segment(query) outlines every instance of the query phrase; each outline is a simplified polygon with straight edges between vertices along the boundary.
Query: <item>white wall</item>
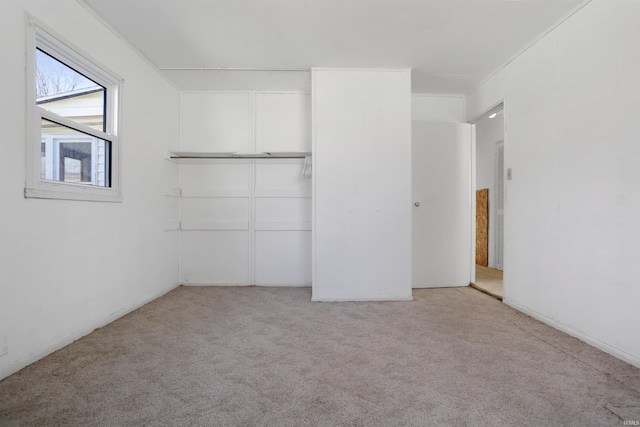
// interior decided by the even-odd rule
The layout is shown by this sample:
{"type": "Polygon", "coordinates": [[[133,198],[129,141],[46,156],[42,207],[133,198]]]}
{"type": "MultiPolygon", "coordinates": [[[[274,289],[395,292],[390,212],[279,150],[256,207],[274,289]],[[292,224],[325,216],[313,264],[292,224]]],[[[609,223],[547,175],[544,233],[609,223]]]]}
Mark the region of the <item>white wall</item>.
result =
{"type": "Polygon", "coordinates": [[[177,214],[177,199],[165,196],[166,189],[177,186],[178,168],[163,158],[166,150],[178,141],[178,91],[167,82],[75,0],[2,0],[0,4],[0,43],[3,59],[0,75],[0,128],[4,130],[0,142],[0,362],[0,378],[7,376],[41,357],[170,290],[178,284],[178,233],[165,230],[165,223],[177,214]],[[109,203],[30,199],[23,198],[25,182],[25,50],[26,28],[25,10],[124,78],[121,131],[123,203],[109,203]]]}
{"type": "Polygon", "coordinates": [[[313,300],[352,300],[411,299],[411,118],[410,73],[404,70],[396,71],[329,69],[314,69],[312,73],[314,190],[313,195],[314,217],[313,222],[314,245],[313,300]]]}
{"type": "Polygon", "coordinates": [[[489,189],[489,213],[488,266],[492,268],[496,267],[495,257],[496,253],[496,234],[495,230],[496,224],[495,212],[496,200],[495,196],[496,186],[496,179],[495,175],[496,169],[496,144],[504,140],[504,115],[501,113],[492,119],[487,117],[476,124],[476,190],[489,189]]]}
{"type": "Polygon", "coordinates": [[[514,306],[640,367],[640,319],[638,315],[640,260],[638,213],[640,209],[640,158],[638,98],[640,91],[640,3],[635,1],[593,0],[472,93],[468,99],[468,116],[473,117],[505,98],[505,167],[513,169],[513,180],[507,181],[505,213],[505,302],[514,306]]]}
{"type": "Polygon", "coordinates": [[[417,121],[446,122],[462,123],[466,121],[465,110],[465,97],[461,95],[442,95],[432,94],[414,93],[412,96],[412,120],[417,121]]]}
{"type": "MultiPolygon", "coordinates": [[[[255,160],[233,159],[180,160],[182,196],[181,215],[181,281],[186,284],[214,285],[311,285],[311,181],[302,175],[304,159],[271,159],[255,160]]],[[[239,91],[231,92],[187,91],[182,93],[181,110],[181,151],[254,153],[259,152],[302,152],[311,150],[310,129],[310,100],[308,94],[300,92],[269,92],[239,91]]]]}
{"type": "Polygon", "coordinates": [[[239,71],[235,70],[163,70],[162,73],[168,76],[181,90],[189,91],[267,91],[309,92],[311,76],[310,70],[274,71],[246,70],[239,71]]]}

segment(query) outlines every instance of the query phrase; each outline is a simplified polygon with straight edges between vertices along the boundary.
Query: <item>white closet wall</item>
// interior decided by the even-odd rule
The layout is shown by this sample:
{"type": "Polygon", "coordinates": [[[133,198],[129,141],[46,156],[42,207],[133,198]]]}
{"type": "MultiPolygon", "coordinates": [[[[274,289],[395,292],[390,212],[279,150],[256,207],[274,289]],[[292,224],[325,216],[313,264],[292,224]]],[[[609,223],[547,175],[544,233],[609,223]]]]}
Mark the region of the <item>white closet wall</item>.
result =
{"type": "Polygon", "coordinates": [[[312,74],[313,95],[314,171],[314,260],[313,299],[326,301],[337,300],[396,300],[411,299],[411,107],[410,72],[406,70],[375,70],[313,69],[312,74]]]}
{"type": "MultiPolygon", "coordinates": [[[[311,281],[311,182],[302,175],[303,159],[180,159],[182,195],[181,216],[181,280],[186,284],[245,285],[309,285],[311,281]]],[[[310,103],[308,94],[288,92],[244,92],[183,92],[181,107],[181,151],[253,153],[257,152],[310,151],[310,103]]]]}

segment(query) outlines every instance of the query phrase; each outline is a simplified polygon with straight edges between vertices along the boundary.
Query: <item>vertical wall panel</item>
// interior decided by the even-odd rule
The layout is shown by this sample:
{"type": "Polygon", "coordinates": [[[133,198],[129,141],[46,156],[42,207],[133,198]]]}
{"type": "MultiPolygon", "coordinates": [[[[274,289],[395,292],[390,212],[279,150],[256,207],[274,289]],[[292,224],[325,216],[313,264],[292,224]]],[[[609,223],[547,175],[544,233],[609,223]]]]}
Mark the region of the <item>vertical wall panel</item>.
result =
{"type": "Polygon", "coordinates": [[[243,285],[249,284],[250,280],[248,265],[249,253],[248,231],[207,231],[203,230],[189,231],[182,230],[181,262],[182,278],[184,284],[243,285]]]}
{"type": "Polygon", "coordinates": [[[311,147],[310,128],[310,98],[308,94],[298,93],[257,93],[256,98],[256,152],[281,151],[310,151],[311,147]]]}
{"type": "Polygon", "coordinates": [[[250,164],[248,160],[238,160],[234,159],[214,160],[209,159],[205,160],[180,160],[182,188],[189,190],[216,189],[228,191],[234,191],[240,194],[246,193],[249,188],[249,172],[250,164]]]}
{"type": "Polygon", "coordinates": [[[303,164],[303,160],[293,159],[287,160],[274,159],[270,160],[256,160],[255,173],[256,178],[255,183],[255,193],[258,197],[263,196],[279,195],[283,197],[311,197],[311,180],[306,178],[302,174],[303,164]]]}
{"type": "MultiPolygon", "coordinates": [[[[251,175],[251,164],[249,160],[184,160],[180,161],[182,194],[181,219],[182,234],[181,249],[181,273],[183,284],[251,285],[250,255],[251,256],[249,223],[251,219],[250,199],[251,175]]],[[[252,139],[252,119],[251,96],[249,92],[228,93],[224,92],[184,92],[182,96],[181,127],[181,151],[233,152],[250,152],[252,139]]]]}
{"type": "Polygon", "coordinates": [[[181,128],[181,151],[227,151],[248,152],[250,148],[251,134],[251,121],[250,98],[249,92],[228,93],[206,92],[197,93],[185,91],[182,95],[181,128]]]}
{"type": "Polygon", "coordinates": [[[255,258],[255,285],[311,285],[311,231],[257,231],[255,238],[256,249],[255,258]]]}
{"type": "Polygon", "coordinates": [[[256,222],[268,222],[287,221],[291,222],[298,221],[311,221],[311,198],[258,198],[256,201],[256,211],[255,218],[256,222]]]}
{"type": "Polygon", "coordinates": [[[249,203],[248,198],[218,197],[199,197],[195,198],[182,198],[182,222],[195,221],[244,221],[245,223],[249,221],[249,203]]]}
{"type": "Polygon", "coordinates": [[[411,100],[409,71],[314,69],[312,73],[313,87],[314,225],[314,253],[313,300],[398,300],[411,298],[411,100]]]}
{"type": "MultiPolygon", "coordinates": [[[[311,281],[311,241],[309,227],[311,220],[310,200],[311,190],[311,181],[302,176],[303,160],[255,160],[255,194],[254,282],[259,285],[309,285],[311,281]]],[[[311,151],[310,122],[310,98],[308,94],[300,93],[257,93],[255,97],[256,152],[285,151],[311,151]]]]}

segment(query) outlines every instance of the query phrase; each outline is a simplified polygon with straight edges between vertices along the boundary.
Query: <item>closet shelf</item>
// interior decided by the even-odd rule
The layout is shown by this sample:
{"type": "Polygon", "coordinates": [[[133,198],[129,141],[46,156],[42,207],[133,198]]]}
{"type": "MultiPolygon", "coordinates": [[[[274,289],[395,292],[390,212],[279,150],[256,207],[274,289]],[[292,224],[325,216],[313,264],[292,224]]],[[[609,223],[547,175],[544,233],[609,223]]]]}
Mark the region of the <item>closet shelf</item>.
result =
{"type": "Polygon", "coordinates": [[[262,159],[271,158],[280,159],[303,158],[311,156],[311,152],[273,152],[251,153],[223,152],[197,152],[173,151],[168,153],[170,159],[257,159],[262,159]]]}

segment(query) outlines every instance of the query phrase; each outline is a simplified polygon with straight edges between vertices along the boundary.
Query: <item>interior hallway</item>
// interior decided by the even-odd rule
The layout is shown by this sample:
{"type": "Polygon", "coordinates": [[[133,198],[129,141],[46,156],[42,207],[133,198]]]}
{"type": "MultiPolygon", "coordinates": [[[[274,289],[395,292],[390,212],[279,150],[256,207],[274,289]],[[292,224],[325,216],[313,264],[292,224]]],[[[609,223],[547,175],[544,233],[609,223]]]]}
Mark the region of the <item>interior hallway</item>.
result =
{"type": "Polygon", "coordinates": [[[533,319],[469,287],[414,290],[411,302],[311,303],[310,288],[228,287],[181,287],[0,382],[0,425],[136,426],[141,425],[261,425],[265,426],[346,425],[421,426],[428,425],[621,425],[623,420],[640,420],[640,370],[533,319]]]}
{"type": "Polygon", "coordinates": [[[476,281],[471,286],[496,298],[502,301],[503,297],[503,271],[483,266],[476,265],[476,281]]]}

